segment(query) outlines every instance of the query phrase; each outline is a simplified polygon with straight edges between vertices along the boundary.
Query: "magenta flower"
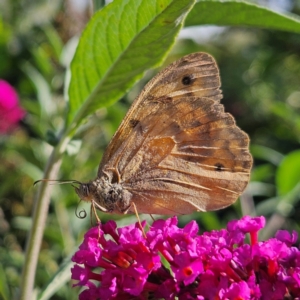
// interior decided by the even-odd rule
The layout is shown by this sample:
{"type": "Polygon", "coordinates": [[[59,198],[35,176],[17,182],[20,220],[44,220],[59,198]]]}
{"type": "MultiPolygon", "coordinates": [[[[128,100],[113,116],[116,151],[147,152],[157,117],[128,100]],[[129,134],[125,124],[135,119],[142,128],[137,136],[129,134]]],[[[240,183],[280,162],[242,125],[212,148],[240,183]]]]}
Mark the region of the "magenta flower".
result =
{"type": "Polygon", "coordinates": [[[177,217],[155,221],[144,236],[138,223],[122,228],[117,228],[116,223],[112,221],[88,231],[81,246],[72,259],[76,263],[72,270],[72,279],[77,280],[76,286],[83,286],[87,288],[79,294],[79,299],[177,299],[181,300],[190,299],[233,299],[237,300],[248,299],[295,299],[300,296],[300,249],[292,245],[297,241],[296,231],[291,234],[285,231],[278,231],[275,238],[262,242],[258,242],[258,231],[265,225],[264,217],[252,218],[247,216],[237,221],[230,221],[226,230],[207,232],[201,235],[195,221],[190,222],[183,228],[177,227],[177,217]],[[251,245],[245,243],[246,233],[250,234],[251,245]]]}
{"type": "Polygon", "coordinates": [[[24,116],[25,112],[19,105],[18,95],[14,89],[10,84],[5,81],[0,79],[0,134],[4,134],[10,132],[16,125],[24,116]]]}

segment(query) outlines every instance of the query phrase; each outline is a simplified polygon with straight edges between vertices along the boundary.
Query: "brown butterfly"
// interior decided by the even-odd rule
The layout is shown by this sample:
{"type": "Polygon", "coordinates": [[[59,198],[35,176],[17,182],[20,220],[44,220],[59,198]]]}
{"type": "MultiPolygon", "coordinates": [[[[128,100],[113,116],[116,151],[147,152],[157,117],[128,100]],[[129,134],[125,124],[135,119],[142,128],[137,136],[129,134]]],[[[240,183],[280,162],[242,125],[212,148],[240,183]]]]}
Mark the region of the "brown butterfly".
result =
{"type": "Polygon", "coordinates": [[[135,206],[139,213],[178,215],[188,214],[198,211],[217,210],[231,205],[244,190],[248,183],[252,164],[252,158],[249,152],[249,139],[246,133],[236,126],[234,119],[229,113],[225,113],[220,101],[221,97],[219,70],[213,58],[205,53],[194,53],[184,57],[173,63],[159,73],[148,83],[134,102],[107,148],[99,167],[97,178],[87,183],[82,183],[74,189],[82,200],[91,202],[93,210],[98,209],[104,212],[122,214],[135,211],[135,206]]]}

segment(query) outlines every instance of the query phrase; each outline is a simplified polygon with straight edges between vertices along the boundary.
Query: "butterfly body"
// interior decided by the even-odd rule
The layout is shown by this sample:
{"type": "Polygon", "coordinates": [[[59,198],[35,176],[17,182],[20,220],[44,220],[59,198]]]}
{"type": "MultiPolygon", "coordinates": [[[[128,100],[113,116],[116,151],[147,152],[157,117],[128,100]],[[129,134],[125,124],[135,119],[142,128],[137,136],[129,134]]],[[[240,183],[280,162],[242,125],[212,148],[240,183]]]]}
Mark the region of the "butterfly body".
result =
{"type": "Polygon", "coordinates": [[[215,62],[211,56],[205,53],[192,53],[173,63],[153,78],[145,87],[128,112],[105,152],[95,180],[81,186],[76,190],[81,199],[89,201],[97,208],[105,212],[120,213],[134,212],[132,202],[140,213],[181,215],[194,212],[220,209],[233,203],[243,191],[248,183],[252,164],[252,158],[249,152],[249,137],[236,125],[232,116],[224,111],[224,107],[220,103],[221,97],[219,72],[215,62]]]}
{"type": "Polygon", "coordinates": [[[126,213],[130,207],[131,199],[131,194],[123,188],[121,184],[117,183],[112,183],[106,178],[97,178],[96,180],[85,183],[80,184],[79,188],[75,188],[75,190],[79,196],[83,201],[90,202],[98,209],[104,212],[118,214],[122,214],[126,213]]]}

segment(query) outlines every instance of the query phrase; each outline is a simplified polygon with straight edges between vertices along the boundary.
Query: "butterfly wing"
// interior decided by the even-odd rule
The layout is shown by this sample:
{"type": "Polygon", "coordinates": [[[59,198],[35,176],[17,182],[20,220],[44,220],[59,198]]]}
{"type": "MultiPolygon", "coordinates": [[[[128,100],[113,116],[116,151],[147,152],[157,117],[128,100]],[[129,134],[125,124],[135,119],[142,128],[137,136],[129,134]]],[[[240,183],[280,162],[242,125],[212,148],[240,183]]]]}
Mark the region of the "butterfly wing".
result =
{"type": "Polygon", "coordinates": [[[103,159],[98,172],[99,177],[109,174],[111,180],[120,182],[124,188],[132,194],[132,200],[140,213],[167,214],[188,214],[197,210],[202,211],[219,209],[233,203],[243,191],[248,183],[252,160],[249,150],[249,138],[242,130],[237,127],[233,118],[230,114],[224,112],[224,107],[219,102],[222,97],[220,88],[219,70],[214,60],[210,55],[203,53],[195,53],[186,56],[170,65],[151,80],[145,87],[133,104],[105,152],[103,159]]]}

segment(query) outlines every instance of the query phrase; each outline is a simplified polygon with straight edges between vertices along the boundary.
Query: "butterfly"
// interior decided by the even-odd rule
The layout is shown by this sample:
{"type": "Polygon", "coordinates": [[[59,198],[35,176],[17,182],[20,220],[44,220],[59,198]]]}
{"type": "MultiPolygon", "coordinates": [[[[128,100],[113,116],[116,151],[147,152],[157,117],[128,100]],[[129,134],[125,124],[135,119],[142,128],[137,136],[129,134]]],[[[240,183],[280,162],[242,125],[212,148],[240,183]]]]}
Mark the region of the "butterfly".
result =
{"type": "Polygon", "coordinates": [[[174,62],[156,75],[144,88],[135,100],[108,146],[101,161],[96,179],[86,183],[81,183],[75,190],[81,199],[91,203],[93,210],[117,214],[123,214],[137,212],[151,214],[179,215],[190,214],[196,211],[209,211],[224,208],[234,203],[247,186],[252,165],[252,158],[249,152],[249,137],[236,124],[234,118],[228,113],[224,112],[224,107],[220,102],[222,97],[218,67],[213,57],[205,53],[192,53],[174,62]]]}

